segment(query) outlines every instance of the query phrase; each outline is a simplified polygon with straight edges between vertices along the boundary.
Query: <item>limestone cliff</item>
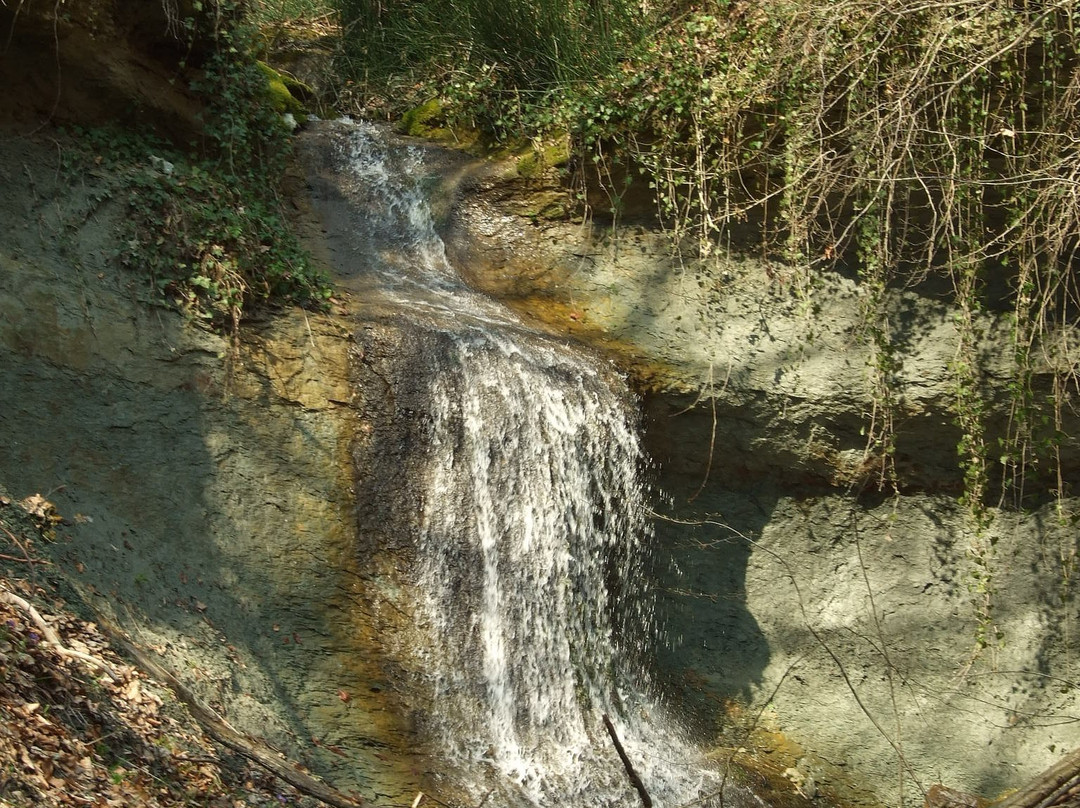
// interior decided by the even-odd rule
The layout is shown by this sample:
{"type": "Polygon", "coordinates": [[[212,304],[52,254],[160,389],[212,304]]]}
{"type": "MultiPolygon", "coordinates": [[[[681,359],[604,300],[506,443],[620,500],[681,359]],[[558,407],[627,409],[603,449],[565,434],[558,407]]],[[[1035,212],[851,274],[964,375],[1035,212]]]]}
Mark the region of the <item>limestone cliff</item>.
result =
{"type": "Polygon", "coordinates": [[[275,743],[345,789],[355,789],[373,799],[410,790],[398,776],[408,750],[378,757],[377,751],[408,740],[406,714],[387,710],[385,675],[375,649],[380,617],[356,606],[371,573],[356,556],[350,447],[355,426],[348,358],[352,332],[343,321],[299,310],[249,325],[237,345],[194,326],[153,299],[146,281],[117,268],[113,260],[119,203],[97,206],[61,183],[51,169],[56,144],[0,137],[5,169],[0,174],[4,219],[15,223],[0,238],[0,478],[15,496],[45,493],[66,519],[49,554],[91,605],[120,626],[241,729],[275,743]]]}
{"type": "MultiPolygon", "coordinates": [[[[62,4],[33,1],[0,4],[5,43],[0,62],[6,98],[0,113],[0,442],[0,483],[16,497],[45,493],[64,519],[46,553],[89,605],[129,634],[241,730],[264,738],[340,786],[374,799],[412,799],[408,714],[388,707],[386,676],[376,647],[381,616],[356,605],[371,573],[356,556],[350,445],[356,422],[348,357],[353,328],[341,319],[297,310],[250,322],[235,342],[204,330],[164,305],[150,275],[119,267],[120,225],[126,209],[107,160],[87,161],[77,136],[54,125],[130,127],[140,135],[155,134],[185,146],[201,135],[200,102],[185,89],[207,54],[201,32],[177,29],[184,4],[111,0],[62,4]]],[[[135,156],[150,166],[151,153],[135,156]]]]}

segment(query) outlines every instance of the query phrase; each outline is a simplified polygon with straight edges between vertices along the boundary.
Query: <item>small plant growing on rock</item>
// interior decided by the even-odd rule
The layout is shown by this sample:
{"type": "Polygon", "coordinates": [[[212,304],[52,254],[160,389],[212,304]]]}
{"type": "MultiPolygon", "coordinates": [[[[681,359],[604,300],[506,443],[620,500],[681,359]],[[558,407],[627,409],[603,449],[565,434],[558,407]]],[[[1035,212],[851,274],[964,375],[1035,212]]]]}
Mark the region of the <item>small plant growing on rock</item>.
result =
{"type": "Polygon", "coordinates": [[[213,44],[191,87],[205,101],[203,144],[186,154],[150,136],[124,133],[111,129],[75,132],[92,162],[108,161],[126,191],[128,214],[120,256],[122,264],[149,277],[153,290],[195,319],[215,328],[235,332],[250,306],[285,302],[319,309],[331,295],[326,278],[311,264],[281,211],[277,188],[290,152],[289,132],[282,119],[267,73],[255,60],[257,43],[254,30],[245,24],[234,0],[195,5],[195,15],[179,21],[176,29],[193,42],[198,35],[213,44]]]}

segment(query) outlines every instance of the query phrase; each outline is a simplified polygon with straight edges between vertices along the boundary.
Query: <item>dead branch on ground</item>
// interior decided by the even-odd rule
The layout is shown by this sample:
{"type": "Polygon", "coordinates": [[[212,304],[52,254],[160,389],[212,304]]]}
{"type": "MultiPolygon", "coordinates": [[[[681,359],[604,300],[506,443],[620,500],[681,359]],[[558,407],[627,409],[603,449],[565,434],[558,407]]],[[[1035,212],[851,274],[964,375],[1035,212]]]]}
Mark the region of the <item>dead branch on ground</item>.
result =
{"type": "Polygon", "coordinates": [[[113,626],[107,626],[111,639],[123,648],[143,670],[168,686],[185,705],[191,715],[214,740],[270,772],[303,793],[336,808],[361,808],[361,803],[302,771],[293,763],[281,757],[260,740],[243,735],[229,724],[191,691],[172,673],[125,638],[113,626]]]}
{"type": "Polygon", "coordinates": [[[92,667],[100,669],[115,681],[120,681],[117,673],[106,663],[102,660],[93,656],[66,647],[55,630],[44,619],[34,606],[26,600],[4,588],[0,588],[0,601],[7,603],[25,613],[40,631],[46,643],[58,654],[65,657],[78,660],[92,667]]]}

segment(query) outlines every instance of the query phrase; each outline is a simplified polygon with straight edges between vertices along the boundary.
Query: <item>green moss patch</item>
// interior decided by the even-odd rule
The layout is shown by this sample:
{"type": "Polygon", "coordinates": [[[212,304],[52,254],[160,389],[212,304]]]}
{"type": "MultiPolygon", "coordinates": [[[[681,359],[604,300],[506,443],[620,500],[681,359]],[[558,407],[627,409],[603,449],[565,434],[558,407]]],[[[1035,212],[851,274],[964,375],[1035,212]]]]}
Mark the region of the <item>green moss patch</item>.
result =
{"type": "Polygon", "coordinates": [[[290,113],[300,122],[307,118],[303,105],[294,92],[298,94],[307,94],[309,98],[314,92],[301,82],[286,76],[264,62],[258,61],[257,66],[266,77],[267,81],[266,89],[271,105],[275,111],[283,114],[290,113]]]}
{"type": "Polygon", "coordinates": [[[454,134],[447,124],[443,103],[437,99],[431,99],[419,106],[409,110],[403,115],[399,124],[399,131],[410,136],[437,140],[452,139],[454,134]]]}
{"type": "Polygon", "coordinates": [[[524,178],[536,178],[542,176],[546,170],[566,165],[570,159],[571,149],[569,136],[564,134],[553,139],[546,140],[538,144],[532,144],[527,152],[519,157],[517,164],[517,174],[524,178]]]}

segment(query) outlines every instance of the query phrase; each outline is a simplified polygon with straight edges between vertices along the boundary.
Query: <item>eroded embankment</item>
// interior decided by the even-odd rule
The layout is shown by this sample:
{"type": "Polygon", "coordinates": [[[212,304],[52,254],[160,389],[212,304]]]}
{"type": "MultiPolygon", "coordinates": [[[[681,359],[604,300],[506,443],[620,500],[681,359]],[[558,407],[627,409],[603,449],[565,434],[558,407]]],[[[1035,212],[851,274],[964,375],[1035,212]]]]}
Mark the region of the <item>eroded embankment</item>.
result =
{"type": "Polygon", "coordinates": [[[351,439],[356,427],[348,355],[355,324],[347,315],[318,315],[297,310],[250,322],[236,345],[203,330],[156,303],[149,280],[117,269],[113,262],[121,205],[103,201],[104,168],[72,182],[56,170],[57,142],[9,135],[0,137],[0,218],[15,225],[0,232],[0,478],[12,495],[46,494],[66,520],[49,555],[92,604],[239,728],[269,741],[345,790],[355,789],[371,801],[407,803],[416,791],[407,717],[395,706],[382,664],[380,607],[366,598],[372,573],[356,555],[351,439]]]}
{"type": "MultiPolygon", "coordinates": [[[[1075,541],[1049,505],[1027,514],[999,514],[985,535],[975,535],[957,502],[947,368],[953,347],[947,310],[909,294],[896,298],[911,324],[903,368],[907,396],[897,455],[906,488],[898,499],[862,493],[866,354],[858,346],[858,287],[837,277],[809,298],[792,296],[775,272],[745,260],[706,274],[665,260],[659,239],[640,229],[612,243],[578,227],[541,223],[488,205],[483,183],[460,190],[459,206],[445,205],[448,240],[478,286],[489,287],[561,334],[592,340],[635,370],[645,392],[645,436],[670,502],[656,528],[662,545],[682,572],[666,582],[669,632],[676,642],[661,664],[711,734],[731,703],[801,745],[798,777],[893,805],[937,781],[990,796],[1025,780],[1077,745],[1071,568],[1075,541]],[[994,619],[1005,640],[974,654],[979,602],[971,585],[971,549],[994,538],[994,619]]],[[[254,324],[238,349],[144,303],[144,289],[110,265],[115,207],[98,207],[87,186],[58,188],[53,145],[7,137],[2,181],[5,219],[18,223],[0,244],[0,370],[7,381],[0,389],[0,478],[15,495],[46,492],[70,521],[55,556],[95,602],[178,670],[233,721],[293,750],[316,769],[381,800],[413,793],[428,764],[410,759],[411,727],[394,701],[379,641],[392,621],[354,535],[351,437],[370,426],[348,406],[354,381],[346,360],[356,321],[295,313],[254,324]]],[[[327,260],[348,261],[347,244],[315,244],[327,260]]],[[[735,732],[732,746],[761,751],[735,732]]],[[[389,331],[369,343],[387,345],[397,338],[389,331]]]]}

